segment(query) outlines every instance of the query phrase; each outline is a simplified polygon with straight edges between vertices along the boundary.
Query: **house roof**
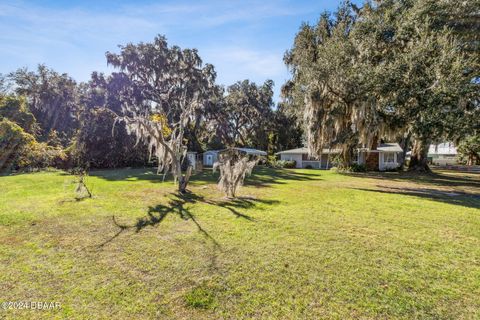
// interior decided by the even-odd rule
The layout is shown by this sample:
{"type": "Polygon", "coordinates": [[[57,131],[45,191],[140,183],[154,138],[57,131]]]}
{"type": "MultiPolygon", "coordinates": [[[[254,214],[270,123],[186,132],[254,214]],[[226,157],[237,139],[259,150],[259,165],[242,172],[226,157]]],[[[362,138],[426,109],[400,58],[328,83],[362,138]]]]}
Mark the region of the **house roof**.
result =
{"type": "Polygon", "coordinates": [[[403,152],[403,150],[398,143],[381,143],[377,148],[378,151],[387,152],[403,152]]]}
{"type": "MultiPolygon", "coordinates": [[[[243,148],[235,147],[234,149],[244,152],[247,154],[253,155],[257,155],[266,156],[267,154],[267,152],[261,150],[250,148],[243,148]]],[[[228,149],[223,149],[221,150],[209,150],[204,153],[217,153],[228,149]]]]}
{"type": "Polygon", "coordinates": [[[246,152],[248,154],[257,155],[261,155],[266,156],[267,154],[267,152],[261,150],[250,148],[235,148],[235,149],[246,152]]]}
{"type": "MultiPolygon", "coordinates": [[[[279,152],[275,153],[278,155],[285,154],[308,154],[308,149],[305,147],[301,147],[303,148],[298,148],[294,149],[286,150],[279,152]]],[[[338,149],[323,149],[322,152],[322,154],[336,153],[340,153],[340,150],[338,149]]]]}
{"type": "Polygon", "coordinates": [[[450,142],[444,142],[446,143],[441,143],[436,145],[434,144],[430,145],[429,148],[428,154],[429,156],[438,155],[455,155],[458,153],[454,144],[450,142]]]}
{"type": "MultiPolygon", "coordinates": [[[[382,143],[377,147],[377,151],[382,152],[403,152],[403,150],[398,143],[382,143]]],[[[305,147],[301,147],[303,148],[299,148],[287,150],[276,153],[277,155],[286,154],[308,154],[308,149],[305,147]]],[[[321,154],[328,154],[339,153],[342,151],[339,149],[323,149],[321,154]]],[[[368,149],[367,149],[363,149],[361,150],[368,151],[368,149]]]]}

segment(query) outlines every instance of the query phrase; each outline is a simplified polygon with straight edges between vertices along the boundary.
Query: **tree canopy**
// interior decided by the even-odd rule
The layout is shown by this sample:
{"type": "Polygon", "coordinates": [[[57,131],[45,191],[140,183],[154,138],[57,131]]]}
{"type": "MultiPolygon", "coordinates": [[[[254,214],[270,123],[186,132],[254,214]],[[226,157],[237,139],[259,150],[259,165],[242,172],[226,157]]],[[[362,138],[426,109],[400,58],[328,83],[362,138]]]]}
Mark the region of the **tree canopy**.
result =
{"type": "Polygon", "coordinates": [[[187,148],[184,140],[186,130],[195,126],[202,119],[204,111],[212,99],[217,93],[215,82],[216,75],[213,66],[208,64],[202,67],[202,62],[196,50],[187,49],[183,50],[176,46],[169,47],[164,36],[157,36],[152,43],[129,44],[122,47],[119,54],[107,52],[107,60],[109,64],[120,70],[121,74],[129,80],[130,86],[119,93],[124,107],[123,114],[118,119],[126,124],[128,132],[136,135],[138,141],[143,140],[148,144],[150,153],[156,156],[158,163],[158,172],[171,172],[178,182],[180,192],[184,192],[189,178],[189,172],[182,176],[181,164],[186,155],[187,148]]]}
{"type": "Polygon", "coordinates": [[[410,165],[412,169],[427,170],[426,155],[430,141],[439,137],[452,137],[459,128],[465,125],[468,114],[478,108],[478,84],[471,81],[478,73],[476,59],[464,52],[462,39],[443,19],[431,19],[428,12],[436,12],[436,2],[431,0],[399,1],[392,0],[367,3],[359,9],[348,1],[341,5],[335,14],[323,13],[315,26],[303,24],[295,39],[293,48],[286,53],[285,60],[292,73],[292,79],[283,86],[283,93],[291,108],[298,108],[303,117],[302,121],[310,154],[318,157],[324,148],[341,148],[343,165],[350,165],[353,148],[360,146],[374,147],[380,139],[391,139],[397,135],[407,134],[415,140],[410,165]],[[440,21],[445,22],[439,27],[440,21]]]}
{"type": "Polygon", "coordinates": [[[16,93],[27,98],[28,104],[31,111],[40,124],[41,131],[40,135],[42,140],[46,140],[52,130],[57,131],[61,136],[62,143],[66,146],[73,135],[77,126],[77,116],[79,109],[77,85],[75,81],[66,74],[60,74],[48,68],[44,65],[39,65],[36,72],[25,69],[19,69],[8,76],[14,83],[14,88],[16,93]]]}

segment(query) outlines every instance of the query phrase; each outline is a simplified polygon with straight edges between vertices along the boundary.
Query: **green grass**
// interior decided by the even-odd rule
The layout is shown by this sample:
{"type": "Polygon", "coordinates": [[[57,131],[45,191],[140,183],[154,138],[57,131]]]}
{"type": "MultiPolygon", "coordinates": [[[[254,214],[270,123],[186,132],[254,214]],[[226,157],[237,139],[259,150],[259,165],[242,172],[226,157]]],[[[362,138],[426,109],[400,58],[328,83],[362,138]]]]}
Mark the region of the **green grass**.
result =
{"type": "Polygon", "coordinates": [[[63,172],[53,172],[0,176],[0,301],[34,301],[61,302],[61,309],[39,311],[25,310],[0,310],[0,319],[124,319],[253,319],[480,319],[480,175],[442,172],[427,176],[391,173],[355,175],[343,175],[328,171],[302,170],[276,170],[257,168],[236,200],[228,200],[216,189],[215,178],[208,171],[194,177],[187,195],[177,196],[173,183],[145,169],[95,171],[86,180],[95,198],[75,201],[73,177],[63,172]]]}

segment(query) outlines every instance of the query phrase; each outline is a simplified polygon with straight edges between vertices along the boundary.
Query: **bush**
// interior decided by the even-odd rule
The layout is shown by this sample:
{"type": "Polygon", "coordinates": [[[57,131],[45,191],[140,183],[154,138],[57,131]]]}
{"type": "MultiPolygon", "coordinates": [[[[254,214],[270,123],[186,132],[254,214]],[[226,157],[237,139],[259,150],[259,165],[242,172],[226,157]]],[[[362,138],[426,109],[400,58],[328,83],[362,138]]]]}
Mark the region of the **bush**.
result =
{"type": "Polygon", "coordinates": [[[308,165],[304,167],[306,168],[304,169],[312,169],[314,168],[310,165],[308,165]]]}
{"type": "Polygon", "coordinates": [[[17,124],[4,118],[0,123],[0,171],[5,170],[5,171],[12,170],[31,171],[53,167],[57,167],[64,168],[67,161],[67,156],[61,147],[53,147],[46,144],[37,142],[33,136],[26,132],[17,124]]]}
{"type": "Polygon", "coordinates": [[[355,164],[355,163],[351,165],[350,170],[352,172],[366,172],[367,170],[366,166],[362,164],[355,164]]]}
{"type": "Polygon", "coordinates": [[[67,155],[61,147],[54,147],[50,146],[45,143],[39,143],[35,141],[31,141],[31,142],[24,146],[22,150],[16,163],[16,168],[21,170],[32,171],[43,169],[50,167],[63,168],[66,166],[67,160],[67,155]]]}
{"type": "Polygon", "coordinates": [[[20,126],[24,131],[34,135],[38,129],[38,125],[36,124],[36,120],[32,113],[29,110],[26,101],[25,97],[5,96],[0,96],[0,120],[4,119],[6,118],[20,126]]]}
{"type": "Polygon", "coordinates": [[[277,167],[282,168],[295,168],[296,166],[296,161],[292,160],[279,160],[281,161],[277,161],[277,167]]]}
{"type": "Polygon", "coordinates": [[[367,172],[367,169],[365,165],[361,164],[355,164],[354,162],[354,164],[344,167],[345,166],[333,167],[329,170],[333,170],[337,172],[343,173],[362,172],[367,172]]]}
{"type": "Polygon", "coordinates": [[[279,162],[276,157],[277,156],[272,155],[268,155],[270,156],[267,156],[267,166],[274,168],[278,167],[279,166],[278,163],[279,162]]]}
{"type": "Polygon", "coordinates": [[[17,162],[19,158],[24,152],[24,147],[35,141],[34,137],[23,130],[20,126],[13,122],[6,119],[0,120],[0,171],[10,169],[15,167],[17,162]]]}

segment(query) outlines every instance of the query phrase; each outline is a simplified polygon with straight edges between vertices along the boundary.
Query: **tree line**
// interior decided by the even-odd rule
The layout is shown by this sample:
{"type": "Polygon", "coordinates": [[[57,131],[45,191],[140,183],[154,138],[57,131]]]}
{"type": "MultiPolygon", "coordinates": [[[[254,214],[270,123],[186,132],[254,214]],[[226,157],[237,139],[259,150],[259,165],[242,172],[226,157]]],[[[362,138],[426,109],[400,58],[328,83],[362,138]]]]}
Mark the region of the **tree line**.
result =
{"type": "MultiPolygon", "coordinates": [[[[181,169],[186,150],[199,152],[236,146],[263,149],[272,155],[277,151],[306,145],[311,156],[319,156],[324,148],[341,149],[340,165],[349,168],[355,149],[360,146],[373,148],[383,140],[399,142],[405,150],[412,149],[410,170],[428,171],[427,156],[429,143],[447,140],[458,141],[470,164],[480,161],[478,146],[480,127],[479,84],[479,7],[477,1],[460,2],[447,0],[383,0],[366,3],[360,8],[348,1],[343,3],[335,13],[322,13],[316,25],[302,24],[291,49],[286,52],[284,60],[292,76],[282,87],[283,100],[275,106],[272,99],[274,83],[270,80],[260,85],[245,79],[227,87],[217,85],[214,66],[203,63],[197,50],[170,46],[164,36],[158,36],[150,43],[128,44],[120,47],[120,53],[107,52],[106,61],[115,70],[110,74],[92,72],[90,81],[78,83],[68,75],[41,65],[35,70],[20,69],[0,77],[0,170],[29,170],[51,166],[66,168],[78,167],[109,168],[145,165],[154,160],[162,172],[171,171],[181,184],[188,182],[188,175],[181,169]]],[[[220,168],[225,172],[233,168],[242,158],[232,154],[220,168]]],[[[242,167],[251,168],[244,160],[242,167]]]]}
{"type": "Polygon", "coordinates": [[[107,62],[117,70],[109,75],[93,72],[89,81],[77,83],[66,73],[61,74],[43,65],[39,65],[36,71],[20,69],[2,77],[0,100],[0,170],[29,170],[51,166],[67,168],[75,167],[106,168],[146,165],[152,161],[166,168],[173,165],[169,160],[158,157],[162,146],[143,134],[143,129],[135,126],[132,121],[140,116],[162,128],[165,140],[174,140],[178,142],[173,148],[176,154],[184,150],[201,152],[210,149],[221,149],[231,146],[256,148],[272,152],[298,146],[301,142],[301,130],[295,129],[292,135],[276,134],[289,126],[295,128],[297,124],[293,116],[287,114],[283,108],[273,108],[273,82],[269,80],[260,85],[245,79],[225,88],[215,83],[216,74],[213,66],[202,62],[196,50],[184,49],[174,46],[169,47],[164,36],[157,36],[152,43],[129,44],[122,47],[120,54],[107,52],[107,62]],[[158,153],[149,159],[149,152],[158,153]]]}

